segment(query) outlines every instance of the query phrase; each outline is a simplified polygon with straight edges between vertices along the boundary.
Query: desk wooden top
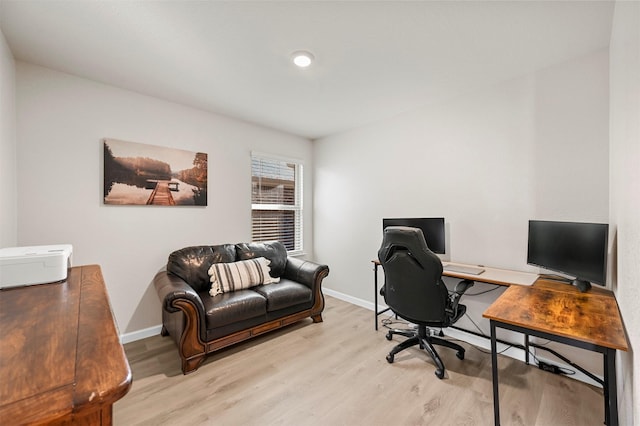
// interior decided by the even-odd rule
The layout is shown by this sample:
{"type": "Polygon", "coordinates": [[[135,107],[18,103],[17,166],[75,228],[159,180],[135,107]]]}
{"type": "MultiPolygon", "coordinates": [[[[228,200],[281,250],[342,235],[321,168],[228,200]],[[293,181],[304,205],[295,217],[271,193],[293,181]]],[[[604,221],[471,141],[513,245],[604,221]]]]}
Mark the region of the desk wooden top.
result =
{"type": "MultiPolygon", "coordinates": [[[[518,271],[482,266],[484,272],[476,275],[444,270],[442,275],[453,278],[468,279],[479,282],[508,286],[516,284],[521,285],[530,286],[538,279],[539,275],[533,273],[518,271]]],[[[442,264],[479,267],[477,265],[471,265],[447,261],[442,264]]],[[[376,265],[380,265],[379,260],[375,259],[371,261],[376,265]]]]}
{"type": "MultiPolygon", "coordinates": [[[[455,278],[468,279],[475,281],[506,286],[515,285],[521,285],[530,286],[538,279],[539,275],[534,273],[510,270],[483,266],[484,272],[477,274],[478,275],[462,273],[454,271],[443,271],[443,275],[455,278]]],[[[453,262],[442,262],[450,265],[471,266],[478,267],[478,265],[469,265],[453,262]]]]}
{"type": "Polygon", "coordinates": [[[114,402],[126,394],[131,384],[131,372],[113,318],[108,297],[99,265],[70,268],[65,282],[0,290],[0,417],[0,424],[10,424],[19,419],[20,423],[39,424],[63,422],[89,416],[114,402]]]}
{"type": "Polygon", "coordinates": [[[611,291],[599,288],[592,288],[589,292],[582,293],[576,288],[570,285],[540,279],[532,286],[511,286],[483,313],[483,317],[496,321],[573,339],[604,347],[627,351],[628,345],[616,299],[611,291]]]}

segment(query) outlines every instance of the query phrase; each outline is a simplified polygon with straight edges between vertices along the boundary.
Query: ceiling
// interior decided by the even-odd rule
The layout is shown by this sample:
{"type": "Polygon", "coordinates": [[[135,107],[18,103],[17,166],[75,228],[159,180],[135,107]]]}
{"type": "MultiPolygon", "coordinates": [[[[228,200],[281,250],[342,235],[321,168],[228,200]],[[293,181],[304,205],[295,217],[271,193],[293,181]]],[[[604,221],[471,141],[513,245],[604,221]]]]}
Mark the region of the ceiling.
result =
{"type": "Polygon", "coordinates": [[[356,128],[514,77],[603,48],[609,44],[614,5],[612,1],[234,1],[0,1],[0,27],[16,59],[134,91],[315,139],[356,128]],[[292,51],[309,49],[317,60],[308,69],[298,69],[289,61],[292,51]]]}

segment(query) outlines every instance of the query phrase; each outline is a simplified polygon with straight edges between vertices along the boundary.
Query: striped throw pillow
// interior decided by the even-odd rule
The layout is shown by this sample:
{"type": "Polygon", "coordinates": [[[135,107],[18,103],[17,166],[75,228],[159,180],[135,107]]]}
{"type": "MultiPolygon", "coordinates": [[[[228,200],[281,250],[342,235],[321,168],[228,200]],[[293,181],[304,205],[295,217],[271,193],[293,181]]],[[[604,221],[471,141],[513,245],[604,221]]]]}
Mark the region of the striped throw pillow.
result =
{"type": "Polygon", "coordinates": [[[213,263],[209,270],[210,280],[212,284],[209,292],[211,296],[215,296],[219,294],[252,287],[263,284],[277,283],[281,279],[271,277],[269,273],[270,269],[270,261],[263,257],[228,263],[213,263]]]}

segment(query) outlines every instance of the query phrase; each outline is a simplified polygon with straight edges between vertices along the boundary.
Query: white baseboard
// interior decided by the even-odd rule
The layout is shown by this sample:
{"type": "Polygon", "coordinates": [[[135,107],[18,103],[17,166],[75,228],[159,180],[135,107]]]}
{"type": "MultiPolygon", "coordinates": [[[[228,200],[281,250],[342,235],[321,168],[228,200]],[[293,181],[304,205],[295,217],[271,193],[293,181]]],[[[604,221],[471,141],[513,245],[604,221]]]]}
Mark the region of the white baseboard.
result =
{"type": "MultiPolygon", "coordinates": [[[[363,300],[331,289],[322,288],[322,292],[325,294],[350,303],[364,308],[373,311],[374,309],[374,303],[363,300]]],[[[386,309],[386,305],[379,303],[378,310],[386,309]]]]}
{"type": "MultiPolygon", "coordinates": [[[[460,340],[482,349],[489,351],[491,350],[490,339],[479,336],[459,330],[451,328],[444,329],[447,336],[460,340]]],[[[593,386],[601,387],[601,385],[583,373],[577,370],[570,365],[540,356],[540,351],[535,352],[537,359],[547,363],[556,365],[566,370],[575,371],[575,374],[566,377],[578,380],[593,386]]],[[[363,300],[349,295],[329,289],[323,289],[323,293],[336,298],[372,311],[374,310],[374,303],[363,300]]],[[[507,345],[497,342],[497,349],[500,354],[525,362],[525,350],[507,345]]],[[[379,303],[378,308],[378,312],[387,307],[386,305],[379,303]]],[[[534,364],[533,358],[530,354],[529,363],[534,364]]],[[[603,377],[595,375],[600,379],[603,377]]],[[[535,348],[530,349],[535,350],[535,348]]]]}
{"type": "Polygon", "coordinates": [[[123,334],[120,335],[120,340],[121,344],[124,344],[139,340],[156,335],[160,334],[163,325],[158,325],[151,327],[145,329],[123,334]]]}

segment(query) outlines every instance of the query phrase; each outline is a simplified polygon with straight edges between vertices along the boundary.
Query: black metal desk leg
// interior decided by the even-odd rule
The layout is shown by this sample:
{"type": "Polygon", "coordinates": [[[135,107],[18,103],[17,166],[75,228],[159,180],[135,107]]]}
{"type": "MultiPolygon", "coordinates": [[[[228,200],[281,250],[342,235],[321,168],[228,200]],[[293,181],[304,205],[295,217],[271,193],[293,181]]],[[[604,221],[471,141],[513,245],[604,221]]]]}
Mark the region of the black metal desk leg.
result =
{"type": "Polygon", "coordinates": [[[493,395],[494,407],[494,422],[495,426],[499,426],[500,424],[499,391],[498,386],[499,382],[498,375],[497,353],[496,334],[496,327],[495,323],[492,319],[490,322],[491,336],[491,348],[492,370],[493,395]]]}
{"type": "Polygon", "coordinates": [[[375,327],[376,332],[378,329],[378,275],[378,265],[374,263],[374,269],[373,267],[374,273],[374,309],[375,327]]]}
{"type": "Polygon", "coordinates": [[[615,349],[607,349],[604,353],[604,383],[605,413],[605,423],[609,426],[618,426],[617,394],[617,382],[615,368],[615,349]]]}

